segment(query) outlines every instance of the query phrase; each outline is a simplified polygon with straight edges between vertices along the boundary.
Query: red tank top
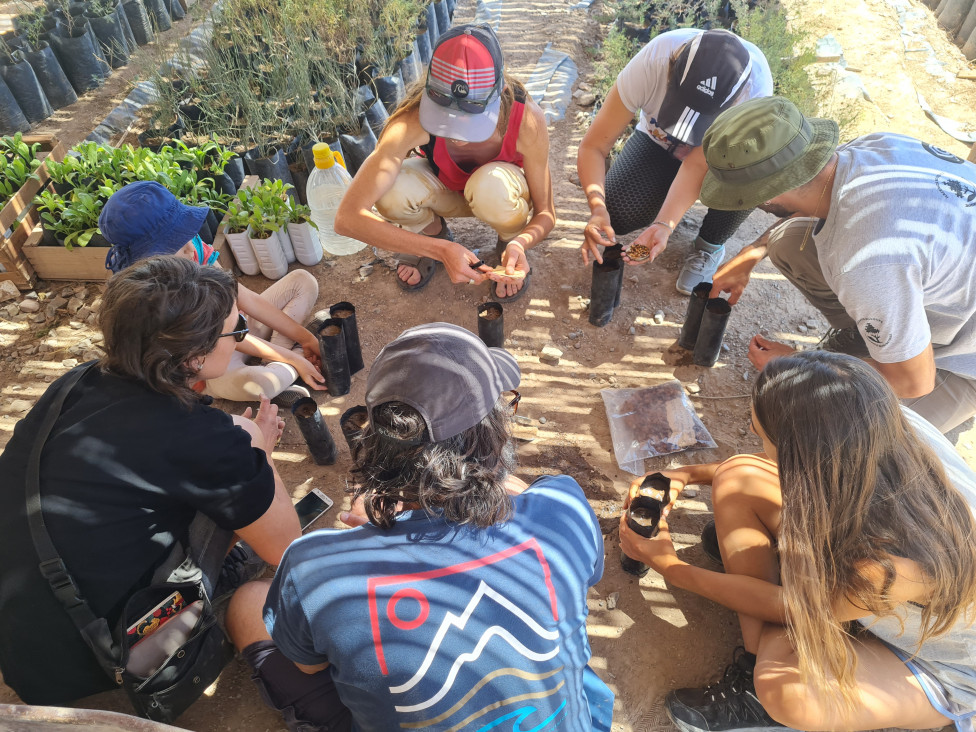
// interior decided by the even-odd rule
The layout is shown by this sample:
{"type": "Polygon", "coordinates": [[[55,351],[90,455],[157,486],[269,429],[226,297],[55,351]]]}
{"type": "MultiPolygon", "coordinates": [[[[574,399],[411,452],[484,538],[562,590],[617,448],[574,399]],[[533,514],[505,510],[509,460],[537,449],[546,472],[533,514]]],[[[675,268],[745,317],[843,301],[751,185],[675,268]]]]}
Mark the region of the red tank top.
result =
{"type": "MultiPolygon", "coordinates": [[[[468,172],[461,168],[450,156],[443,138],[431,136],[431,140],[420,148],[440,181],[450,190],[463,191],[468,180],[474,171],[468,172]]],[[[517,152],[517,141],[525,107],[523,95],[517,93],[511,107],[508,124],[499,153],[493,160],[485,162],[509,162],[521,167],[523,163],[523,156],[517,152]]]]}

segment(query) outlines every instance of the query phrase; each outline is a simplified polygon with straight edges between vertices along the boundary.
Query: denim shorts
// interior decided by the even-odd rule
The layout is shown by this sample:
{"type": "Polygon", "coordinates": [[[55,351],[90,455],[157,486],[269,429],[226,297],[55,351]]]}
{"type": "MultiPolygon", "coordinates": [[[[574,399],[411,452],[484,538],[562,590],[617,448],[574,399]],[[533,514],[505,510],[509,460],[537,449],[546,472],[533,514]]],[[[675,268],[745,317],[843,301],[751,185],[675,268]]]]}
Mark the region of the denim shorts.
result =
{"type": "Polygon", "coordinates": [[[266,703],[281,713],[290,732],[347,732],[352,729],[352,715],[340,700],[328,668],[315,674],[306,674],[280,652],[272,640],[254,642],[242,651],[243,658],[253,669],[252,677],[266,703]]]}

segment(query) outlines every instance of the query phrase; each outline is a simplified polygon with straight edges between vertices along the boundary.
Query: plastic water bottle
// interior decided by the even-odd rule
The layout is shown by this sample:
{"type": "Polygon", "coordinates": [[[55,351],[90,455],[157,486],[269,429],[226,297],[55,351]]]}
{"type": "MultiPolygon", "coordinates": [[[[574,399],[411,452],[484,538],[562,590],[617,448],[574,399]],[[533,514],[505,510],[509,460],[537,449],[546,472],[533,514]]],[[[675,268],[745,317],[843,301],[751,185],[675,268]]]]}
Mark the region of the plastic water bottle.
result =
{"type": "Polygon", "coordinates": [[[311,218],[318,228],[318,235],[323,248],[327,252],[334,255],[345,255],[357,252],[366,246],[365,242],[337,235],[334,230],[334,222],[337,209],[352,180],[345,167],[341,153],[333,152],[326,143],[318,143],[312,149],[316,168],[309,177],[306,190],[307,201],[311,211],[311,218]]]}

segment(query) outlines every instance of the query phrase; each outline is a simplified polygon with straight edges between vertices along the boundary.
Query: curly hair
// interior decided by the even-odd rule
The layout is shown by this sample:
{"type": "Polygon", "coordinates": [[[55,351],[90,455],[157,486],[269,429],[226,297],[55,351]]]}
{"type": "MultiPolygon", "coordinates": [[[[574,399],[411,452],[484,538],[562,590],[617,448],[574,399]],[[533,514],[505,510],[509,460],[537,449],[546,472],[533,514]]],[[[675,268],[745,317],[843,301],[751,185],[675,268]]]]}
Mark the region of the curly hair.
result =
{"type": "Polygon", "coordinates": [[[505,488],[505,480],[515,468],[516,460],[510,429],[510,416],[507,406],[499,403],[476,425],[455,436],[439,442],[430,442],[425,422],[419,412],[402,402],[390,402],[373,408],[373,418],[356,450],[354,474],[360,476],[359,484],[352,490],[353,500],[361,496],[370,522],[382,528],[394,526],[399,503],[414,504],[425,510],[441,509],[446,520],[455,524],[466,524],[486,528],[510,518],[512,511],[511,498],[505,488]]]}
{"type": "Polygon", "coordinates": [[[237,298],[237,281],[230,272],[214,267],[202,267],[189,260],[171,255],[153,257],[140,261],[116,274],[109,281],[99,313],[99,325],[104,337],[105,356],[99,362],[103,371],[144,382],[151,390],[174,397],[188,407],[198,401],[199,395],[190,388],[190,380],[196,374],[188,365],[193,358],[204,356],[212,351],[237,298]]]}

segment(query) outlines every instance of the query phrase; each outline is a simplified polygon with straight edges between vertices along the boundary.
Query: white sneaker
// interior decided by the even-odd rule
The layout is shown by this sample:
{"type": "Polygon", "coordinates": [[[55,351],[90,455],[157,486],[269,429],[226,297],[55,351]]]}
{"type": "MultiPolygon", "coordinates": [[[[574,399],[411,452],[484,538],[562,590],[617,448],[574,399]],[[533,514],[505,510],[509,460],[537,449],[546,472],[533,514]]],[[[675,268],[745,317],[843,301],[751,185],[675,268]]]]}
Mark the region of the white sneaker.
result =
{"type": "Polygon", "coordinates": [[[724,259],[725,250],[723,246],[713,253],[695,249],[686,259],[677,279],[676,286],[677,291],[685,295],[690,295],[693,289],[702,282],[711,281],[714,274],[724,259]]]}

